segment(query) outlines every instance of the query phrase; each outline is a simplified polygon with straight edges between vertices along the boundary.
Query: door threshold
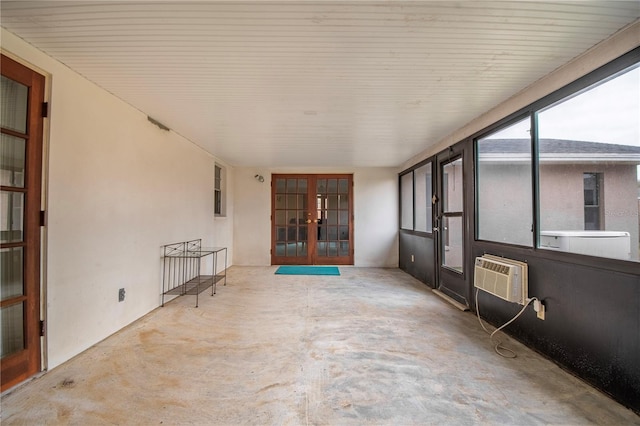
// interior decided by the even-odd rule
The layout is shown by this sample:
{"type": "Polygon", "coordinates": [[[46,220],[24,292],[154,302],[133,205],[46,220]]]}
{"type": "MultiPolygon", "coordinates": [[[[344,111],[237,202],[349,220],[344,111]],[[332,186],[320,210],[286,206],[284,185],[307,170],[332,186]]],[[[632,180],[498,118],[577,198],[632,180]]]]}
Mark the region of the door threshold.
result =
{"type": "Polygon", "coordinates": [[[432,290],[435,294],[462,311],[469,311],[470,309],[469,307],[459,302],[437,289],[432,289],[432,290]]]}

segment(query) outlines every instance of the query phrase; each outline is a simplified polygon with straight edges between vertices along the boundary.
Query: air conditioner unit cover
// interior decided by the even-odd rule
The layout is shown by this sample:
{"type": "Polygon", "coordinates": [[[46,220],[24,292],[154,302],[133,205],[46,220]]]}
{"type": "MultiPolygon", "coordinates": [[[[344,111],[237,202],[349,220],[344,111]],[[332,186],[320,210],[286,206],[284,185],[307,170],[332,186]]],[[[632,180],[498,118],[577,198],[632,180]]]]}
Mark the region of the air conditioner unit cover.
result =
{"type": "Polygon", "coordinates": [[[474,274],[474,286],[500,298],[507,301],[515,303],[523,304],[527,296],[525,287],[526,279],[522,276],[524,275],[522,262],[513,261],[514,263],[508,259],[500,260],[493,256],[489,256],[492,258],[477,257],[475,261],[474,274]]]}

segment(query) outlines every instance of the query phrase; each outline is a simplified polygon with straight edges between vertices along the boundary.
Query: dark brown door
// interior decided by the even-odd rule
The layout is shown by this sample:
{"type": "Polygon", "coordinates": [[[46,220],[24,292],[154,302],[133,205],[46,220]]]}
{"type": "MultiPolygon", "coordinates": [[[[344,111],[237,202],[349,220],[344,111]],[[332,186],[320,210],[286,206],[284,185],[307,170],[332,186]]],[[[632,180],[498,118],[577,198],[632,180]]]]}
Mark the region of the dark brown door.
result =
{"type": "Polygon", "coordinates": [[[40,371],[40,226],[42,159],[42,108],[44,97],[44,77],[28,68],[2,55],[1,60],[1,158],[0,162],[1,206],[0,234],[1,238],[0,258],[1,362],[1,387],[3,391],[40,371]]]}
{"type": "Polygon", "coordinates": [[[465,270],[466,260],[466,249],[465,245],[467,232],[465,218],[465,209],[464,152],[462,146],[458,145],[436,156],[436,182],[436,224],[434,228],[437,244],[437,257],[438,261],[437,276],[437,289],[463,304],[469,306],[469,290],[466,278],[468,274],[465,270]]]}
{"type": "Polygon", "coordinates": [[[314,175],[272,175],[272,264],[327,265],[346,265],[353,264],[353,175],[314,175]]]}

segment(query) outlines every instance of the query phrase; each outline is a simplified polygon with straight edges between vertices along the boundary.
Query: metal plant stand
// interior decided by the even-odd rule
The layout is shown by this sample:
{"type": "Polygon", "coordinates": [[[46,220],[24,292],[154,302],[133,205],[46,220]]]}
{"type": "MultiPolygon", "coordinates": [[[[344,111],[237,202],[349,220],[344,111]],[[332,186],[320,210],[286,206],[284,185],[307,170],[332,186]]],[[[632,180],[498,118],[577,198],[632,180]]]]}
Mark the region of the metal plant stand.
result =
{"type": "Polygon", "coordinates": [[[196,295],[196,306],[198,308],[199,294],[210,287],[212,290],[211,295],[216,294],[217,284],[221,280],[226,287],[227,247],[218,247],[202,248],[200,239],[163,245],[163,278],[162,307],[165,302],[165,296],[196,295]],[[201,265],[203,258],[213,256],[212,275],[201,275],[201,265]],[[224,252],[224,268],[218,272],[219,255],[224,252]]]}

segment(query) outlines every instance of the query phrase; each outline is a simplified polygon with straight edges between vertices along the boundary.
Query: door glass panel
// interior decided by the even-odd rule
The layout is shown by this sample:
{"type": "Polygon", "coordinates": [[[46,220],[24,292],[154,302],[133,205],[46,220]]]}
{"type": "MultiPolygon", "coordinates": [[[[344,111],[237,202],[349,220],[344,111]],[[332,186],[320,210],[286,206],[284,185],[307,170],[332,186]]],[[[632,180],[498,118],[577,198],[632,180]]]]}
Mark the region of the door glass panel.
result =
{"type": "Polygon", "coordinates": [[[287,228],[287,241],[289,241],[293,242],[297,241],[297,227],[295,226],[291,226],[287,228]]]}
{"type": "Polygon", "coordinates": [[[2,76],[1,80],[0,101],[0,119],[2,127],[26,134],[28,97],[28,87],[6,77],[2,76]]]}
{"type": "Polygon", "coordinates": [[[0,300],[5,300],[16,296],[20,296],[24,294],[23,277],[23,247],[16,247],[14,248],[4,248],[0,250],[0,275],[1,279],[0,288],[0,300]]]}
{"type": "Polygon", "coordinates": [[[287,223],[291,225],[293,225],[297,223],[297,218],[298,212],[295,210],[288,210],[286,211],[287,219],[287,223]]]}
{"type": "Polygon", "coordinates": [[[339,229],[339,239],[342,240],[347,240],[349,239],[349,235],[348,226],[340,226],[339,229]]]}
{"type": "Polygon", "coordinates": [[[0,156],[0,184],[3,186],[17,187],[21,188],[24,187],[25,159],[25,150],[26,142],[24,139],[4,134],[1,135],[0,156]]]}
{"type": "Polygon", "coordinates": [[[458,159],[446,164],[442,168],[442,197],[443,209],[441,241],[442,266],[462,274],[464,265],[463,252],[463,168],[462,157],[458,159]]]}
{"type": "Polygon", "coordinates": [[[289,178],[276,178],[275,183],[276,187],[274,216],[275,236],[275,256],[299,257],[307,255],[307,242],[308,238],[306,221],[309,214],[307,207],[307,196],[308,183],[307,179],[289,178]]]}
{"type": "Polygon", "coordinates": [[[319,222],[318,225],[318,235],[317,239],[324,244],[318,244],[317,253],[317,257],[335,257],[343,255],[340,240],[347,240],[347,245],[343,247],[347,256],[350,255],[348,242],[349,236],[349,180],[341,178],[331,178],[327,179],[319,179],[317,186],[317,205],[319,222]]]}
{"type": "Polygon", "coordinates": [[[331,210],[327,212],[327,224],[330,225],[337,225],[338,223],[338,212],[335,210],[331,210]]]}
{"type": "Polygon", "coordinates": [[[23,350],[25,341],[24,336],[24,316],[23,303],[20,303],[2,308],[0,311],[1,326],[0,327],[1,332],[0,341],[1,345],[0,350],[2,358],[17,352],[23,350]]]}
{"type": "Polygon", "coordinates": [[[342,225],[348,225],[348,211],[340,211],[339,214],[339,223],[342,225]]]}
{"type": "Polygon", "coordinates": [[[347,194],[349,192],[348,189],[348,179],[339,179],[338,184],[338,192],[343,194],[347,194]]]}
{"type": "Polygon", "coordinates": [[[327,227],[325,226],[319,226],[318,229],[318,240],[326,240],[327,238],[327,227]]]}
{"type": "Polygon", "coordinates": [[[296,255],[296,246],[295,242],[287,242],[286,247],[286,256],[293,257],[297,256],[296,255]]]}
{"type": "Polygon", "coordinates": [[[340,244],[340,256],[347,256],[350,254],[349,251],[349,242],[347,241],[341,241],[340,244]]]}
{"type": "Polygon", "coordinates": [[[286,192],[289,193],[296,193],[297,187],[297,179],[287,179],[287,187],[286,192]]]}
{"type": "Polygon", "coordinates": [[[348,209],[348,195],[344,194],[343,195],[339,195],[338,208],[341,209],[348,209]]]}
{"type": "Polygon", "coordinates": [[[461,158],[443,166],[443,212],[461,212],[463,209],[463,185],[462,176],[463,167],[462,160],[461,158]]]}
{"type": "Polygon", "coordinates": [[[337,228],[336,226],[331,226],[329,227],[328,228],[328,240],[337,240],[338,233],[337,228]]]}
{"type": "Polygon", "coordinates": [[[6,191],[2,191],[0,194],[2,219],[0,225],[0,239],[2,243],[19,242],[23,241],[23,220],[24,194],[6,191]]]}
{"type": "Polygon", "coordinates": [[[299,226],[298,230],[297,245],[297,256],[302,257],[306,257],[307,253],[308,229],[306,225],[302,226],[299,226]]]}
{"type": "Polygon", "coordinates": [[[338,195],[328,195],[327,198],[327,208],[330,209],[337,209],[338,207],[338,195]]]}
{"type": "Polygon", "coordinates": [[[299,194],[297,197],[297,205],[299,209],[307,210],[308,209],[307,202],[307,195],[306,193],[304,194],[299,194]]]}
{"type": "Polygon", "coordinates": [[[442,248],[443,257],[442,264],[443,266],[461,273],[463,272],[463,237],[462,216],[456,216],[454,217],[444,217],[443,219],[442,248]]]}
{"type": "Polygon", "coordinates": [[[308,184],[307,183],[307,179],[298,179],[298,193],[302,193],[306,194],[307,192],[307,188],[308,184]]]}

